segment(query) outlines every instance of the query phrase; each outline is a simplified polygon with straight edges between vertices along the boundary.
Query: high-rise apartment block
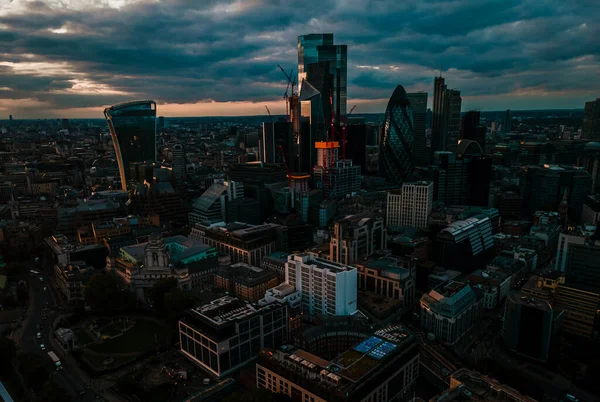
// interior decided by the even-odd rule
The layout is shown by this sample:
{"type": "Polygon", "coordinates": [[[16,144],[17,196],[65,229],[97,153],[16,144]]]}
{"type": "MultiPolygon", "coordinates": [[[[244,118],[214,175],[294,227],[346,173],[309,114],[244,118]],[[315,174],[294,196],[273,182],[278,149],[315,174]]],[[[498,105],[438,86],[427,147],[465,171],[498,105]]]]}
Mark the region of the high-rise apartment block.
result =
{"type": "Polygon", "coordinates": [[[600,139],[600,97],[594,101],[585,102],[584,117],[582,131],[582,138],[587,139],[600,139]]]}
{"type": "Polygon", "coordinates": [[[367,212],[361,214],[348,216],[337,221],[334,226],[334,233],[330,240],[330,259],[335,262],[350,265],[375,253],[386,248],[387,233],[384,220],[382,214],[374,214],[367,212]]]}
{"type": "Polygon", "coordinates": [[[416,166],[425,166],[430,164],[432,155],[430,146],[427,142],[426,132],[427,108],[427,92],[419,92],[417,93],[408,93],[407,95],[410,102],[413,120],[414,130],[414,134],[413,161],[416,166]]]}
{"type": "Polygon", "coordinates": [[[434,186],[432,182],[412,182],[410,183],[404,183],[400,191],[394,191],[388,192],[387,211],[387,226],[405,226],[425,229],[428,225],[428,217],[432,210],[433,200],[434,186]]]}
{"type": "Polygon", "coordinates": [[[145,101],[136,101],[119,104],[105,109],[104,114],[107,121],[114,146],[120,173],[122,186],[123,190],[127,190],[130,169],[129,162],[154,162],[156,159],[157,138],[156,133],[156,102],[149,100],[145,101]]]}
{"type": "Polygon", "coordinates": [[[286,264],[286,282],[296,288],[301,294],[301,303],[302,311],[310,318],[333,316],[347,316],[355,314],[357,310],[357,272],[356,268],[315,257],[307,253],[290,255],[286,264]]]}

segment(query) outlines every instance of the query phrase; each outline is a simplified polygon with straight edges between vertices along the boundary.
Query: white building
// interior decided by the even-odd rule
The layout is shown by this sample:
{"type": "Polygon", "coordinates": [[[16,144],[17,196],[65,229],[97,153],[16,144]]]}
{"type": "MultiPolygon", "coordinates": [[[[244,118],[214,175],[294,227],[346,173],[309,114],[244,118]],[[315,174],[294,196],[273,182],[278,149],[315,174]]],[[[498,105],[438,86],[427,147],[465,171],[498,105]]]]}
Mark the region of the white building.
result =
{"type": "Polygon", "coordinates": [[[303,312],[311,317],[342,316],[354,315],[357,311],[357,269],[352,267],[318,258],[308,253],[289,255],[286,265],[286,283],[295,287],[301,294],[301,305],[303,312]]]}
{"type": "Polygon", "coordinates": [[[433,182],[418,181],[420,182],[404,183],[400,191],[388,192],[387,213],[387,226],[403,226],[421,228],[427,228],[428,222],[428,218],[432,210],[433,202],[433,182]]]}
{"type": "Polygon", "coordinates": [[[189,223],[191,228],[197,223],[211,223],[225,221],[227,220],[226,211],[226,203],[235,199],[244,197],[243,183],[232,181],[225,181],[212,184],[192,205],[192,210],[189,214],[189,223]]]}

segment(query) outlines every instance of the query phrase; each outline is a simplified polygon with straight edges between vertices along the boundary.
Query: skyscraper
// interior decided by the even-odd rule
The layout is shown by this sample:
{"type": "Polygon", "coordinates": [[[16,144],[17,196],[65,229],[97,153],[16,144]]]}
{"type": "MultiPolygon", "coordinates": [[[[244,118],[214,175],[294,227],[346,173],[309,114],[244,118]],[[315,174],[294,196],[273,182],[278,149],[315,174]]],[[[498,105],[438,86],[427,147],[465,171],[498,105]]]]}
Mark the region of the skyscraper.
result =
{"type": "Polygon", "coordinates": [[[428,225],[428,217],[432,210],[433,200],[434,186],[432,182],[424,182],[419,182],[403,183],[401,191],[388,192],[387,213],[387,226],[403,226],[421,228],[425,229],[428,225]]]}
{"type": "Polygon", "coordinates": [[[413,156],[414,139],[415,135],[410,101],[403,87],[398,85],[391,96],[386,109],[385,118],[380,139],[380,173],[389,181],[395,184],[399,184],[407,180],[413,171],[414,167],[413,156]]]}
{"type": "Polygon", "coordinates": [[[432,131],[432,153],[446,150],[445,126],[446,118],[446,114],[443,100],[443,96],[446,89],[445,80],[442,76],[434,78],[434,89],[433,108],[432,131]]]}
{"type": "Polygon", "coordinates": [[[431,154],[430,150],[427,146],[426,130],[427,108],[427,92],[420,92],[418,93],[411,93],[407,94],[411,107],[413,118],[415,135],[414,144],[414,161],[415,165],[429,165],[431,161],[431,154]]]}
{"type": "Polygon", "coordinates": [[[504,133],[510,133],[512,128],[512,118],[510,109],[507,109],[505,114],[505,118],[503,126],[503,129],[504,133]]]}
{"type": "Polygon", "coordinates": [[[444,102],[447,113],[446,132],[446,144],[447,150],[454,152],[457,146],[460,133],[460,127],[461,113],[462,99],[459,91],[454,89],[446,89],[444,93],[444,102]]]}
{"type": "Polygon", "coordinates": [[[433,142],[432,153],[436,152],[449,150],[453,152],[456,148],[459,139],[462,99],[460,95],[460,91],[453,89],[448,89],[446,85],[443,77],[434,77],[434,91],[432,131],[433,142]]]}
{"type": "Polygon", "coordinates": [[[582,138],[587,139],[600,139],[600,98],[598,98],[594,101],[586,102],[585,104],[583,125],[582,130],[582,138]]]}
{"type": "Polygon", "coordinates": [[[127,190],[127,185],[129,177],[129,162],[154,162],[156,159],[156,103],[151,100],[145,100],[143,101],[135,101],[119,104],[105,109],[104,114],[108,124],[115,149],[116,158],[118,162],[122,186],[123,190],[127,190]]]}
{"type": "Polygon", "coordinates": [[[301,91],[303,80],[307,78],[308,68],[310,64],[321,62],[329,62],[329,72],[333,77],[333,105],[335,112],[337,121],[339,121],[339,116],[346,116],[347,104],[347,45],[333,45],[333,34],[309,34],[298,37],[298,90],[301,91]]]}
{"type": "Polygon", "coordinates": [[[177,183],[181,183],[185,180],[186,166],[186,158],[185,151],[182,144],[178,143],[173,146],[172,153],[172,166],[173,174],[177,183]]]}

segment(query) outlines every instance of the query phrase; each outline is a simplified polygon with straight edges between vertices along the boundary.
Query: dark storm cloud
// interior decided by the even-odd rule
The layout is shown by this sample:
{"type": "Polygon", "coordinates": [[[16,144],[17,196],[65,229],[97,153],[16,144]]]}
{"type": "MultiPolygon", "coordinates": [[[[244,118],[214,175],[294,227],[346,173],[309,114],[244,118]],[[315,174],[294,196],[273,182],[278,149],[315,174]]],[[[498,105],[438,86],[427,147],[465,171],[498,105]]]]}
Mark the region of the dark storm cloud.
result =
{"type": "MultiPolygon", "coordinates": [[[[260,101],[280,99],[285,87],[277,63],[289,70],[297,64],[296,41],[298,35],[313,32],[335,32],[336,42],[349,44],[349,97],[360,99],[375,99],[388,96],[392,88],[399,83],[410,89],[430,89],[433,74],[442,67],[450,84],[469,96],[502,94],[531,89],[546,91],[599,90],[600,12],[592,0],[539,2],[530,0],[414,1],[315,0],[195,1],[190,0],[142,1],[118,8],[92,6],[88,0],[89,7],[70,9],[53,6],[51,1],[27,3],[25,8],[0,16],[0,88],[4,88],[0,98],[31,99],[49,104],[53,108],[101,106],[133,97],[151,98],[170,103],[188,103],[207,100],[224,101],[260,101]],[[91,89],[82,92],[80,81],[95,84],[91,89]],[[64,64],[59,68],[39,66],[64,64]]],[[[111,1],[106,0],[96,4],[109,5],[111,1]]]]}

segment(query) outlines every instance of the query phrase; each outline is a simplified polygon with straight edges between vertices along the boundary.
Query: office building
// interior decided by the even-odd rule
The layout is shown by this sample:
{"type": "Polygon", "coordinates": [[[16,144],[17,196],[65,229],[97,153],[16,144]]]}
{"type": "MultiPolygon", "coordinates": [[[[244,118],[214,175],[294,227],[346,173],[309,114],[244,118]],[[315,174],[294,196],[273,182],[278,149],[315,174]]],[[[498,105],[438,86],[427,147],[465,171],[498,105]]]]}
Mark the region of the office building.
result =
{"type": "Polygon", "coordinates": [[[469,190],[469,167],[470,159],[466,158],[461,159],[457,159],[455,153],[445,151],[443,152],[436,152],[434,156],[434,165],[429,167],[428,177],[434,184],[434,201],[443,201],[445,205],[467,205],[469,190]]]}
{"type": "Polygon", "coordinates": [[[446,139],[446,129],[447,111],[444,105],[444,94],[447,88],[444,77],[434,77],[434,90],[432,124],[432,153],[446,151],[446,147],[447,143],[446,139]]]}
{"type": "Polygon", "coordinates": [[[233,181],[240,182],[246,185],[251,184],[258,184],[262,185],[271,183],[284,182],[287,180],[285,168],[283,164],[268,164],[260,162],[250,162],[246,163],[237,163],[230,165],[227,174],[228,180],[233,181]]]}
{"type": "Polygon", "coordinates": [[[263,122],[262,137],[260,141],[260,160],[265,163],[272,163],[285,164],[289,172],[294,168],[290,164],[294,155],[294,144],[292,130],[292,123],[284,121],[276,122],[263,122]]]}
{"type": "MultiPolygon", "coordinates": [[[[600,291],[600,241],[596,238],[591,238],[584,235],[584,243],[573,242],[563,249],[563,255],[567,255],[561,260],[566,261],[565,268],[565,279],[567,285],[573,286],[592,291],[600,291]]],[[[559,250],[563,245],[559,238],[559,250]]],[[[587,227],[583,232],[592,232],[587,227]]]]}
{"type": "Polygon", "coordinates": [[[346,158],[352,160],[354,166],[360,166],[362,175],[368,174],[367,157],[367,146],[373,146],[377,144],[376,135],[376,127],[364,124],[355,124],[350,122],[346,129],[347,142],[346,145],[346,158]]]}
{"type": "Polygon", "coordinates": [[[225,181],[211,185],[193,204],[192,210],[189,214],[189,224],[191,228],[198,223],[210,224],[213,223],[227,221],[227,203],[237,199],[244,199],[244,188],[243,183],[232,181],[225,181]]]}
{"type": "Polygon", "coordinates": [[[319,318],[324,318],[328,316],[348,316],[357,313],[357,268],[315,257],[309,253],[289,255],[286,265],[286,283],[292,286],[301,293],[301,307],[304,314],[310,319],[319,318]]]}
{"type": "Polygon", "coordinates": [[[519,181],[520,192],[526,203],[526,214],[531,215],[540,210],[557,211],[565,192],[567,197],[569,218],[576,222],[580,221],[583,205],[592,187],[592,179],[589,173],[585,171],[572,166],[546,165],[540,166],[526,166],[521,168],[519,181]]]}
{"type": "Polygon", "coordinates": [[[186,171],[186,156],[185,151],[183,145],[178,143],[178,144],[173,145],[171,153],[172,153],[172,170],[176,183],[182,183],[185,181],[186,171]]]}
{"type": "Polygon", "coordinates": [[[154,162],[156,159],[156,144],[157,140],[156,131],[156,102],[149,100],[145,101],[136,101],[119,104],[108,108],[104,110],[104,114],[107,121],[115,149],[115,153],[119,168],[121,179],[121,183],[123,190],[127,190],[131,162],[154,162]]]}
{"type": "Polygon", "coordinates": [[[416,262],[413,258],[405,257],[401,258],[389,256],[375,256],[355,263],[358,271],[358,289],[363,292],[368,292],[393,301],[399,302],[399,307],[407,307],[413,305],[415,296],[416,278],[416,262]]]}
{"type": "Polygon", "coordinates": [[[224,296],[201,306],[186,311],[185,315],[179,322],[180,351],[189,359],[200,366],[214,377],[220,378],[234,372],[257,356],[262,348],[282,346],[288,339],[288,310],[286,305],[275,303],[260,307],[239,300],[229,296],[224,296]]]}
{"type": "Polygon", "coordinates": [[[468,400],[476,402],[496,402],[500,401],[523,402],[538,402],[536,399],[529,397],[506,385],[502,384],[494,378],[463,368],[451,373],[449,380],[450,385],[448,389],[438,396],[429,399],[429,402],[440,402],[463,401],[468,400]]]}
{"type": "Polygon", "coordinates": [[[104,269],[106,266],[106,255],[107,251],[105,246],[100,244],[96,244],[84,246],[71,242],[67,237],[61,234],[58,234],[44,239],[44,243],[50,250],[54,264],[63,264],[67,265],[78,260],[84,262],[86,266],[90,266],[96,269],[104,269]]]}
{"type": "Polygon", "coordinates": [[[397,86],[389,100],[386,110],[384,123],[381,129],[379,154],[380,170],[380,174],[390,182],[397,185],[409,179],[414,169],[413,152],[415,135],[411,104],[404,88],[401,85],[397,86]]]}
{"type": "Polygon", "coordinates": [[[386,248],[387,232],[382,214],[375,214],[367,212],[361,214],[348,216],[335,222],[334,227],[334,232],[330,240],[330,259],[335,262],[348,265],[352,265],[356,261],[361,260],[377,252],[386,248]]]}
{"type": "Polygon", "coordinates": [[[431,162],[432,151],[426,137],[427,101],[427,92],[420,92],[416,93],[408,93],[407,95],[410,102],[413,119],[415,138],[414,136],[413,161],[416,166],[428,166],[431,162]]]}
{"type": "Polygon", "coordinates": [[[503,132],[507,134],[511,132],[512,128],[512,119],[511,110],[509,109],[507,109],[505,113],[505,116],[503,124],[503,132]]]}
{"type": "MultiPolygon", "coordinates": [[[[468,192],[467,201],[469,206],[475,206],[488,207],[490,202],[490,189],[492,169],[492,159],[488,156],[471,156],[469,161],[468,174],[468,192]]],[[[462,143],[457,147],[461,148],[462,143]]]]}
{"type": "Polygon", "coordinates": [[[490,310],[495,308],[502,303],[511,290],[513,283],[514,274],[511,269],[496,266],[497,262],[493,262],[484,270],[479,269],[466,276],[471,286],[476,287],[481,290],[484,300],[484,308],[490,310]]]}
{"type": "Polygon", "coordinates": [[[524,295],[519,292],[514,292],[508,295],[505,307],[502,335],[506,346],[512,352],[543,362],[547,361],[549,357],[551,344],[555,333],[560,327],[562,319],[562,313],[554,310],[548,301],[524,295]]]}
{"type": "Polygon", "coordinates": [[[214,248],[202,243],[183,236],[164,237],[158,233],[151,233],[147,242],[135,244],[130,246],[122,247],[114,261],[114,265],[110,265],[106,268],[113,272],[123,285],[135,294],[139,300],[146,300],[146,291],[154,286],[157,280],[169,278],[177,279],[178,287],[184,290],[204,287],[205,283],[203,276],[207,275],[214,276],[217,263],[217,252],[214,248]]]}
{"type": "Polygon", "coordinates": [[[590,101],[585,103],[583,124],[582,129],[582,139],[600,139],[600,97],[594,101],[590,101]]]}
{"type": "Polygon", "coordinates": [[[435,246],[439,264],[448,269],[457,270],[463,272],[469,272],[477,266],[488,261],[494,253],[494,242],[491,218],[483,213],[464,220],[459,220],[452,223],[438,233],[435,246]]]}
{"type": "Polygon", "coordinates": [[[586,199],[582,212],[581,223],[583,225],[589,225],[600,226],[600,198],[596,195],[589,195],[586,199]]]}
{"type": "Polygon", "coordinates": [[[478,289],[473,289],[469,284],[454,281],[443,284],[423,295],[420,302],[421,306],[421,327],[428,333],[432,333],[438,341],[448,345],[453,345],[469,332],[472,327],[482,318],[484,306],[484,299],[478,289]]]}
{"type": "Polygon", "coordinates": [[[413,182],[409,183],[404,183],[400,191],[392,191],[388,192],[387,208],[387,227],[393,226],[400,227],[404,226],[424,229],[428,227],[428,217],[432,210],[433,200],[434,186],[432,182],[413,182]]]}
{"type": "Polygon", "coordinates": [[[279,280],[283,282],[285,279],[285,266],[288,260],[289,253],[280,251],[278,251],[263,258],[261,265],[262,268],[271,270],[275,272],[279,280]]]}
{"type": "Polygon", "coordinates": [[[253,225],[236,222],[225,225],[223,222],[215,224],[207,225],[197,223],[190,233],[190,238],[211,246],[215,248],[222,255],[229,255],[231,259],[231,263],[243,262],[255,266],[260,266],[261,262],[264,257],[273,253],[277,250],[276,244],[279,240],[282,227],[280,225],[272,224],[253,225]]]}
{"type": "Polygon", "coordinates": [[[85,262],[80,261],[76,261],[69,264],[60,263],[55,265],[54,269],[55,275],[55,281],[57,289],[63,294],[67,302],[67,303],[78,302],[83,302],[85,299],[85,284],[90,279],[94,272],[94,268],[86,266],[85,262]]]}
{"type": "Polygon", "coordinates": [[[458,144],[460,133],[461,113],[462,99],[459,91],[454,89],[448,89],[443,93],[444,105],[447,111],[447,121],[446,125],[447,131],[447,150],[454,152],[458,144]]]}
{"type": "Polygon", "coordinates": [[[139,216],[160,216],[161,223],[169,223],[175,227],[184,227],[188,222],[188,212],[183,203],[181,193],[173,188],[172,184],[168,182],[143,184],[137,186],[131,195],[129,204],[133,213],[139,216]]]}
{"type": "Polygon", "coordinates": [[[407,397],[415,384],[419,373],[419,354],[415,336],[400,324],[379,330],[364,340],[330,360],[325,359],[301,349],[283,351],[270,349],[261,351],[256,367],[257,387],[267,389],[274,393],[284,394],[295,401],[326,402],[351,402],[394,401],[407,397]]]}
{"type": "Polygon", "coordinates": [[[335,113],[336,121],[340,121],[340,116],[345,116],[347,112],[347,45],[334,45],[334,34],[309,34],[298,37],[298,90],[301,94],[303,82],[307,77],[309,66],[316,63],[323,62],[329,62],[329,73],[333,78],[333,106],[335,113]]]}
{"type": "MultiPolygon", "coordinates": [[[[322,160],[317,159],[317,164],[313,170],[314,181],[316,187],[323,190],[325,198],[335,200],[343,198],[348,195],[352,195],[360,190],[361,178],[360,174],[361,167],[353,164],[352,160],[335,160],[327,167],[324,166],[322,160]]],[[[316,145],[323,144],[329,144],[317,142],[316,145]]],[[[321,152],[319,155],[323,155],[321,152]]]]}
{"type": "Polygon", "coordinates": [[[558,246],[556,256],[555,270],[562,272],[567,272],[567,267],[570,257],[569,253],[571,248],[576,245],[593,247],[596,242],[596,227],[591,225],[584,226],[579,226],[559,234],[558,246]]]}
{"type": "Polygon", "coordinates": [[[460,133],[460,141],[468,140],[475,141],[479,144],[482,150],[485,149],[486,133],[487,128],[483,125],[480,125],[480,112],[476,110],[472,110],[465,113],[462,118],[461,122],[460,133]]]}
{"type": "Polygon", "coordinates": [[[600,308],[600,291],[596,290],[591,290],[584,287],[576,286],[570,286],[567,284],[561,284],[556,287],[553,306],[558,311],[564,311],[563,329],[565,333],[583,337],[588,339],[597,338],[599,332],[598,315],[600,308]]]}
{"type": "Polygon", "coordinates": [[[591,175],[592,181],[592,193],[595,194],[600,192],[600,142],[589,142],[585,145],[584,152],[583,167],[591,175]]]}
{"type": "Polygon", "coordinates": [[[215,275],[215,286],[226,291],[230,295],[234,295],[243,300],[251,302],[257,302],[264,297],[267,290],[277,286],[280,282],[275,271],[252,266],[241,262],[218,269],[215,275]]]}

